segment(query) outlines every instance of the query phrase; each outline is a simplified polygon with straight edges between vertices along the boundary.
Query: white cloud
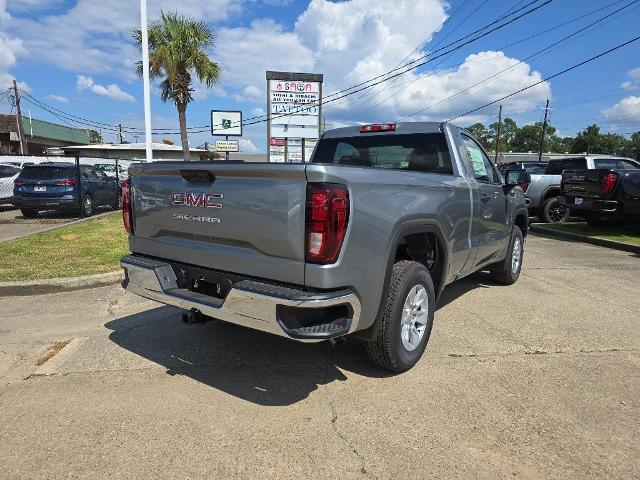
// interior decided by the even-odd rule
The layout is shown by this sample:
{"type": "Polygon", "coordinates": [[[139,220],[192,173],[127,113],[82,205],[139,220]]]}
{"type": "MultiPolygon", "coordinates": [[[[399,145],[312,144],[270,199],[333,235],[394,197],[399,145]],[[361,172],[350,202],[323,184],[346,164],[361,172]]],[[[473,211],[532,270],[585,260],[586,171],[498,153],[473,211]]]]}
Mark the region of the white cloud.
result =
{"type": "MultiPolygon", "coordinates": [[[[131,31],[139,25],[139,9],[136,3],[124,8],[122,0],[77,0],[73,6],[63,13],[46,15],[34,19],[23,17],[13,18],[11,28],[22,36],[32,60],[77,72],[102,73],[116,73],[129,80],[136,80],[135,64],[140,54],[131,39],[131,31]]],[[[231,0],[181,0],[179,7],[180,12],[188,16],[211,22],[225,20],[232,14],[241,10],[243,3],[231,0]]],[[[176,9],[176,2],[172,0],[149,0],[149,17],[151,21],[158,19],[161,10],[170,11],[176,9]]],[[[28,0],[33,2],[44,3],[44,0],[28,0]]]]}
{"type": "MultiPolygon", "coordinates": [[[[23,42],[20,38],[13,37],[4,32],[4,27],[9,24],[12,17],[7,11],[5,0],[0,0],[0,91],[10,87],[15,77],[9,73],[10,69],[16,64],[18,57],[27,54],[23,42]]],[[[30,90],[25,82],[21,82],[20,87],[26,90],[30,90]]]]}
{"type": "Polygon", "coordinates": [[[50,99],[60,103],[69,103],[69,101],[68,97],[59,95],[52,94],[47,97],[50,99]]]}
{"type": "Polygon", "coordinates": [[[250,139],[242,138],[240,139],[239,140],[239,148],[240,152],[249,153],[254,153],[258,152],[258,148],[255,145],[250,139]]]}
{"type": "Polygon", "coordinates": [[[94,82],[93,78],[83,75],[78,75],[76,84],[79,91],[89,90],[98,95],[104,96],[116,101],[135,102],[135,98],[128,93],[122,90],[119,86],[114,83],[106,86],[101,85],[94,82]]]}
{"type": "Polygon", "coordinates": [[[623,82],[620,86],[621,89],[628,90],[634,90],[640,88],[640,66],[639,68],[635,68],[627,72],[627,76],[632,80],[623,82]]]}
{"type": "Polygon", "coordinates": [[[40,10],[48,9],[54,7],[58,7],[63,4],[64,0],[7,0],[7,6],[8,10],[16,12],[32,12],[40,10]]]}
{"type": "MultiPolygon", "coordinates": [[[[217,47],[210,56],[223,67],[222,85],[211,91],[196,83],[193,94],[195,101],[206,101],[210,95],[227,97],[247,104],[247,111],[262,109],[266,103],[265,70],[276,70],[323,73],[325,94],[359,83],[393,68],[417,46],[425,45],[442,26],[450,9],[448,0],[349,0],[344,1],[312,0],[290,29],[271,19],[260,19],[241,27],[215,26],[216,22],[228,21],[244,9],[253,8],[247,1],[217,0],[181,0],[179,11],[214,24],[218,34],[217,47]]],[[[62,14],[40,16],[37,20],[22,18],[12,20],[12,29],[22,38],[32,60],[49,63],[87,76],[79,85],[98,94],[123,99],[131,96],[115,84],[103,86],[92,80],[102,74],[117,75],[128,81],[137,81],[134,66],[139,54],[129,34],[139,23],[137,7],[122,9],[122,0],[79,0],[62,14]]],[[[360,109],[360,95],[353,95],[340,104],[327,105],[326,111],[330,121],[373,121],[398,118],[440,101],[519,61],[500,52],[490,51],[469,55],[461,67],[430,71],[428,76],[419,77],[412,71],[398,80],[407,83],[406,88],[390,99],[374,104],[393,93],[394,88],[384,92],[369,105],[375,107],[360,116],[354,116],[360,109]]],[[[421,118],[444,119],[500,97],[542,78],[528,64],[519,64],[494,80],[485,83],[454,99],[432,107],[421,118]]],[[[544,83],[504,102],[510,113],[524,112],[538,106],[550,93],[550,84],[544,83]]],[[[161,8],[175,10],[175,0],[150,0],[150,17],[157,18],[161,8]]],[[[486,121],[488,109],[473,116],[486,121]]],[[[407,58],[414,59],[426,52],[419,49],[407,58]]],[[[28,0],[41,5],[58,0],[28,0]]],[[[262,9],[269,14],[276,15],[278,9],[262,9]]],[[[395,82],[388,82],[380,86],[385,88],[395,82]]]]}
{"type": "Polygon", "coordinates": [[[640,96],[627,96],[611,107],[605,109],[601,112],[604,118],[615,125],[636,124],[640,119],[640,96]]]}

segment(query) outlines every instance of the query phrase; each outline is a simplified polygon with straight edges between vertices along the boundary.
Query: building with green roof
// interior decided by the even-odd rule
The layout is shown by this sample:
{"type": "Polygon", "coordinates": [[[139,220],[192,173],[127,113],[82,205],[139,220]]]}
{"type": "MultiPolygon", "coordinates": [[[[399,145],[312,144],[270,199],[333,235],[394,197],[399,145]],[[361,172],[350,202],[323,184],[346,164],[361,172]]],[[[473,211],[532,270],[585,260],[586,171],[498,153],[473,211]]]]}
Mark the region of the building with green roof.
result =
{"type": "MultiPolygon", "coordinates": [[[[73,128],[68,126],[27,117],[22,117],[22,130],[27,142],[27,153],[31,155],[43,155],[47,147],[61,147],[71,145],[87,145],[91,143],[91,138],[89,130],[73,128]]],[[[0,115],[0,154],[18,154],[20,151],[16,115],[0,115]]]]}

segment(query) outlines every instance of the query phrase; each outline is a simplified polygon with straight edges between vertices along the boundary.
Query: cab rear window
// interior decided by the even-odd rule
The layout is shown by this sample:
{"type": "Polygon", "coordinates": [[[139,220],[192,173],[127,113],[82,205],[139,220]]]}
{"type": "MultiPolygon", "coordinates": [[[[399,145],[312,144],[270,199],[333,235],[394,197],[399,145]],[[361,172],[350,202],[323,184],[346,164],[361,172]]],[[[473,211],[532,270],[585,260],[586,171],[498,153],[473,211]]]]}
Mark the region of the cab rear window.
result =
{"type": "Polygon", "coordinates": [[[442,133],[423,134],[366,135],[354,137],[330,138],[325,138],[320,141],[312,159],[312,163],[405,170],[452,175],[453,171],[446,139],[442,133]]]}

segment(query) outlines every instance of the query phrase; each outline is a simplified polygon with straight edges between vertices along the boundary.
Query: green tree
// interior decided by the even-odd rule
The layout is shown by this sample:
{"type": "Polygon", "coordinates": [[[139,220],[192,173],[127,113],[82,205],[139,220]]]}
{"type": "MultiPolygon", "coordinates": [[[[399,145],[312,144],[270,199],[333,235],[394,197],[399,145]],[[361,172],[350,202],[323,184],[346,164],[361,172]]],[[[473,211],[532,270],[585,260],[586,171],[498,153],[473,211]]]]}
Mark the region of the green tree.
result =
{"type": "Polygon", "coordinates": [[[630,152],[629,155],[636,159],[640,160],[640,130],[631,135],[631,139],[629,143],[629,148],[630,152]]]}
{"type": "Polygon", "coordinates": [[[600,129],[595,123],[586,128],[575,137],[572,147],[571,153],[604,153],[598,151],[599,149],[600,129]]]}
{"type": "MultiPolygon", "coordinates": [[[[178,113],[182,146],[185,160],[190,160],[189,146],[187,134],[186,111],[187,106],[192,100],[192,84],[194,76],[209,89],[220,82],[222,68],[208,57],[207,52],[215,47],[215,36],[211,28],[205,23],[173,12],[169,13],[162,12],[160,20],[152,23],[148,29],[149,45],[149,62],[150,74],[152,78],[162,79],[160,85],[161,97],[164,102],[171,100],[175,103],[178,113]]],[[[142,38],[140,29],[135,29],[132,35],[141,48],[142,38]]],[[[142,76],[142,62],[138,62],[137,67],[138,74],[142,76]]]]}
{"type": "MultiPolygon", "coordinates": [[[[514,120],[508,117],[506,117],[502,122],[500,133],[500,144],[497,149],[502,152],[513,150],[512,143],[518,130],[518,126],[514,120]]],[[[492,140],[496,138],[498,123],[496,122],[491,124],[489,128],[490,137],[492,140]]]]}
{"type": "Polygon", "coordinates": [[[95,130],[89,129],[85,130],[89,136],[90,142],[90,143],[95,144],[103,143],[103,139],[101,133],[95,130]]]}
{"type": "Polygon", "coordinates": [[[483,124],[478,122],[466,128],[473,136],[477,138],[484,148],[487,149],[493,142],[489,131],[483,124]]]}

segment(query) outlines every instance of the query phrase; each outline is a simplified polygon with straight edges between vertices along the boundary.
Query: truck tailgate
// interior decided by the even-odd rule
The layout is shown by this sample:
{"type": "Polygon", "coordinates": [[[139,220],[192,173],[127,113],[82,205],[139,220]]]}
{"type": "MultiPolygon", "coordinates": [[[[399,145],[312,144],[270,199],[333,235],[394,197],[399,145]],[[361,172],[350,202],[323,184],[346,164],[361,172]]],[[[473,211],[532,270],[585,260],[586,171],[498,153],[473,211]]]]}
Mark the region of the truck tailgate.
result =
{"type": "Polygon", "coordinates": [[[562,173],[562,189],[564,194],[574,196],[589,198],[605,196],[603,183],[604,177],[612,171],[608,169],[592,169],[590,170],[583,170],[567,171],[562,173]]]}
{"type": "Polygon", "coordinates": [[[304,284],[305,212],[306,188],[305,165],[251,163],[217,164],[209,162],[158,162],[135,165],[130,168],[133,202],[134,234],[130,245],[132,252],[220,270],[296,284],[304,284]]]}

